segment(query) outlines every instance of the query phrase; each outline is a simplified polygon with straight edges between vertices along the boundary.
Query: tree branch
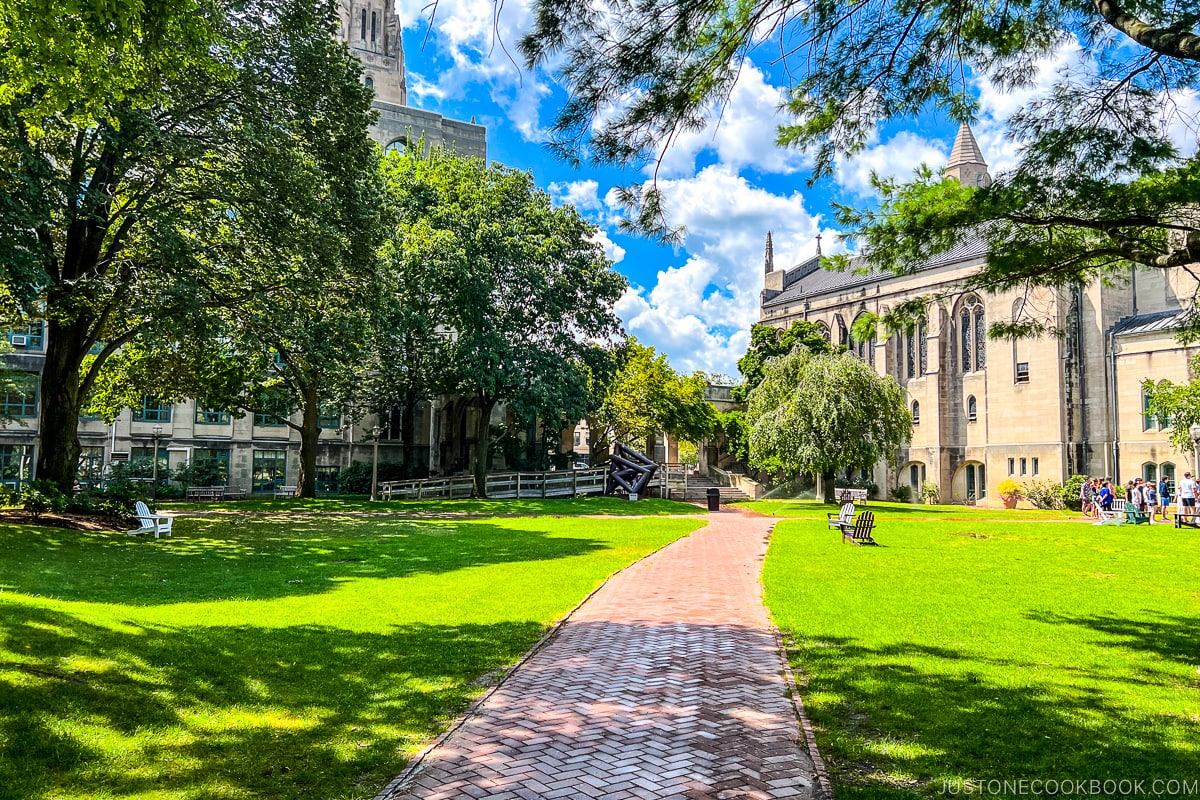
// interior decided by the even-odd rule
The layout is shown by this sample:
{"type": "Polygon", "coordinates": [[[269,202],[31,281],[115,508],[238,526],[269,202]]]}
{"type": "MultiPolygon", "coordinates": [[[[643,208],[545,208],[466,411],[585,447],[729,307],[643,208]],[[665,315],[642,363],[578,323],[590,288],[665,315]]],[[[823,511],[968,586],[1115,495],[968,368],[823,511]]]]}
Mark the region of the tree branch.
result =
{"type": "Polygon", "coordinates": [[[1200,60],[1200,36],[1170,28],[1156,27],[1125,11],[1118,0],[1094,0],[1094,5],[1101,16],[1110,26],[1123,33],[1139,44],[1155,52],[1172,57],[1189,60],[1200,60]]]}

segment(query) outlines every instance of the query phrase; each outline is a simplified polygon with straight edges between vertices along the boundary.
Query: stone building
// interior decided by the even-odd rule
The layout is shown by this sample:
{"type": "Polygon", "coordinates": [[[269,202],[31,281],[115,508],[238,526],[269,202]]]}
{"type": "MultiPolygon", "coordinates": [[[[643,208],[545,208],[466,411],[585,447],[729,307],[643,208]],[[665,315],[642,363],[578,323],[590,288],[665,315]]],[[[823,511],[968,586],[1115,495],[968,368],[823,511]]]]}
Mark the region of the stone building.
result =
{"type": "MultiPolygon", "coordinates": [[[[1187,360],[1196,350],[1182,346],[1173,338],[1196,294],[1197,282],[1186,270],[1131,269],[1121,285],[1094,285],[1029,292],[1017,289],[986,295],[955,289],[985,264],[988,254],[984,241],[970,241],[904,275],[828,271],[821,268],[819,255],[788,269],[775,270],[769,233],[759,322],[783,328],[800,319],[822,324],[832,342],[844,345],[905,387],[914,419],[914,436],[895,464],[878,464],[871,477],[882,487],[936,483],[943,501],[998,503],[994,488],[1004,478],[1064,480],[1074,474],[1113,476],[1122,481],[1135,477],[1173,476],[1195,466],[1191,453],[1174,452],[1168,440],[1168,423],[1145,414],[1144,379],[1189,380],[1187,360]],[[881,315],[904,300],[929,293],[947,297],[931,305],[925,323],[910,333],[858,343],[849,334],[859,316],[868,312],[881,315]],[[1023,312],[1051,322],[1062,337],[995,341],[984,333],[991,322],[1015,320],[1023,312]]],[[[990,183],[986,162],[968,126],[959,131],[946,173],[972,186],[990,183]]]]}
{"type": "MultiPolygon", "coordinates": [[[[97,481],[111,462],[150,463],[156,446],[160,473],[202,459],[225,464],[230,484],[254,492],[271,492],[278,485],[295,484],[299,471],[300,435],[276,416],[252,413],[241,417],[201,408],[192,400],[170,405],[147,395],[139,408],[125,409],[112,425],[97,418],[83,418],[78,429],[81,446],[80,478],[85,482],[97,481]]],[[[483,159],[487,158],[486,128],[408,106],[400,22],[392,3],[385,0],[350,0],[341,4],[339,37],[364,64],[363,81],[374,90],[378,118],[370,133],[385,149],[423,138],[429,146],[442,146],[483,159]]],[[[319,490],[333,490],[338,471],[355,461],[371,461],[372,427],[380,425],[380,462],[401,461],[398,409],[367,415],[352,427],[336,408],[321,418],[317,473],[319,490]]],[[[40,406],[36,382],[31,380],[26,391],[0,396],[0,411],[15,420],[0,427],[0,483],[13,488],[33,478],[40,406]]],[[[462,410],[440,401],[435,408],[423,407],[418,416],[417,461],[435,470],[461,462],[470,442],[455,440],[447,431],[458,429],[462,410]],[[429,446],[442,440],[442,447],[429,446]]],[[[38,319],[29,324],[0,330],[15,350],[5,362],[33,377],[40,372],[44,361],[45,325],[38,319]]]]}

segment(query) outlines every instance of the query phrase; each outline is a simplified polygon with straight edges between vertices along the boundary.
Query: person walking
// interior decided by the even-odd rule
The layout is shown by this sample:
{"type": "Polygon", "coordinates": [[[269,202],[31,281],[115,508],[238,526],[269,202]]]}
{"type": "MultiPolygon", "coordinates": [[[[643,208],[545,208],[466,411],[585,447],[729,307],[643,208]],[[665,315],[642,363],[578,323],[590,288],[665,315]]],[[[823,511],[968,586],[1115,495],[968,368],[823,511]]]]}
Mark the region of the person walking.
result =
{"type": "Polygon", "coordinates": [[[1155,521],[1155,517],[1157,514],[1159,506],[1157,496],[1157,490],[1153,481],[1145,481],[1143,489],[1143,494],[1149,513],[1149,520],[1152,525],[1155,521]]]}
{"type": "Polygon", "coordinates": [[[1195,526],[1196,500],[1197,484],[1190,472],[1185,472],[1183,479],[1179,484],[1178,491],[1180,507],[1177,511],[1176,520],[1176,527],[1185,522],[1195,526]]]}
{"type": "Polygon", "coordinates": [[[1101,486],[1098,495],[1100,509],[1104,511],[1112,511],[1113,491],[1110,484],[1107,480],[1101,486]]]}
{"type": "Polygon", "coordinates": [[[1169,521],[1167,515],[1167,508],[1170,498],[1170,486],[1165,476],[1160,477],[1158,488],[1158,499],[1160,514],[1163,522],[1169,521]]]}
{"type": "Polygon", "coordinates": [[[1095,487],[1091,478],[1086,478],[1082,483],[1080,491],[1081,509],[1083,517],[1090,518],[1094,516],[1094,499],[1095,487]]]}

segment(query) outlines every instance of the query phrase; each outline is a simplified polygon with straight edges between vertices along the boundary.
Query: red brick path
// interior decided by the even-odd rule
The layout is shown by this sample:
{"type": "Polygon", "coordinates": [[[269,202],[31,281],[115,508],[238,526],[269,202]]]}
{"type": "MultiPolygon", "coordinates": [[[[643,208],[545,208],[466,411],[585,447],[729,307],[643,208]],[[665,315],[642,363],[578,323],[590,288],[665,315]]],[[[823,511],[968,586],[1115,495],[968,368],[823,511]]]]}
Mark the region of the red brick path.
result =
{"type": "Polygon", "coordinates": [[[781,676],[782,663],[761,597],[759,577],[773,520],[729,511],[710,516],[710,525],[615,576],[563,626],[556,637],[514,672],[459,729],[380,794],[378,800],[454,798],[536,799],[573,798],[638,799],[813,798],[814,771],[781,676]]]}

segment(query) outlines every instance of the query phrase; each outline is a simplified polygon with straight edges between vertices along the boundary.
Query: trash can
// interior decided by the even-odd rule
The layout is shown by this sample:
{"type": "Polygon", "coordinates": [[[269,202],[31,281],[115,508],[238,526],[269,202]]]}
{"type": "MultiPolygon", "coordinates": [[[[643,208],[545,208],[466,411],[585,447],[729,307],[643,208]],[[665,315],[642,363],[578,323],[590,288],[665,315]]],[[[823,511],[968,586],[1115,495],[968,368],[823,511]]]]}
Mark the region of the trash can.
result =
{"type": "Polygon", "coordinates": [[[712,512],[719,511],[720,501],[720,492],[719,488],[713,487],[706,490],[707,506],[707,511],[712,512]]]}

